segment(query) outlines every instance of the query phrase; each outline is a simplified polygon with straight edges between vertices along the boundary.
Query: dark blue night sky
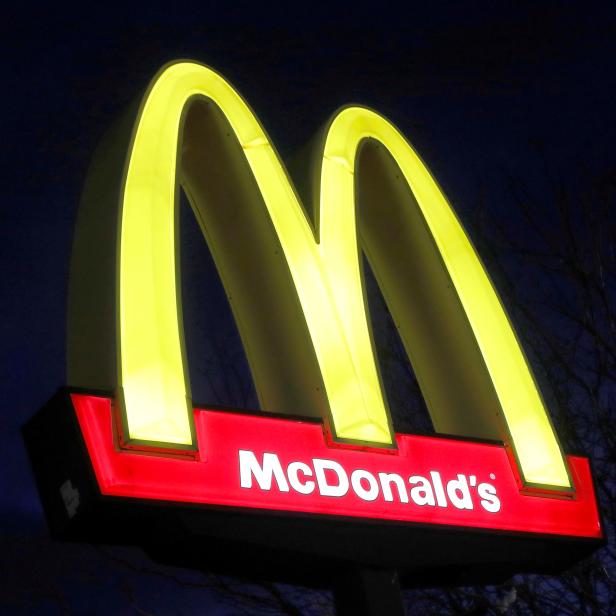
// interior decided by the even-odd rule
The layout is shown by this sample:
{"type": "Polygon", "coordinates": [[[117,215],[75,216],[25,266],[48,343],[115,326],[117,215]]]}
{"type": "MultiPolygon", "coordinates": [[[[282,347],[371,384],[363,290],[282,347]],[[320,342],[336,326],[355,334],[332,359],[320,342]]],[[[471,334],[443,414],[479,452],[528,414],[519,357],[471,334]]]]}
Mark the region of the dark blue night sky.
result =
{"type": "MultiPolygon", "coordinates": [[[[65,320],[68,268],[72,231],[82,185],[92,151],[112,120],[141,93],[158,68],[170,59],[189,58],[211,65],[233,82],[258,115],[285,160],[293,155],[339,105],[351,102],[366,104],[389,116],[417,148],[464,221],[469,221],[480,197],[502,223],[518,230],[524,223],[509,207],[504,188],[508,178],[519,178],[540,192],[544,189],[546,160],[552,172],[574,184],[616,168],[614,106],[616,89],[616,12],[607,5],[567,2],[500,3],[406,3],[404,11],[380,4],[377,9],[304,7],[277,11],[206,2],[187,12],[177,6],[143,12],[129,7],[113,14],[103,7],[87,13],[62,11],[56,7],[3,9],[0,42],[3,48],[2,90],[3,96],[1,166],[3,175],[0,255],[2,259],[1,308],[0,523],[8,542],[45,535],[45,525],[19,428],[65,381],[65,320]]],[[[198,400],[208,395],[207,385],[195,384],[198,400]]],[[[83,614],[82,599],[76,598],[72,610],[83,614]]]]}

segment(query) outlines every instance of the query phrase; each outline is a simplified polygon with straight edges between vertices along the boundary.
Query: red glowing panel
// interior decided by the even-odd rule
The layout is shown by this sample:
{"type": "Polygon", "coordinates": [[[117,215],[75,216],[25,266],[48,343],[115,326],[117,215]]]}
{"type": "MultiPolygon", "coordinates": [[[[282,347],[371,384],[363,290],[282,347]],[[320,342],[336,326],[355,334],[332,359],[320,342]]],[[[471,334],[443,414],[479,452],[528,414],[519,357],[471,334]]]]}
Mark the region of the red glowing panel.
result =
{"type": "Polygon", "coordinates": [[[398,452],[364,451],[328,445],[321,424],[293,420],[209,410],[194,410],[199,454],[194,458],[121,450],[114,443],[114,428],[110,399],[74,394],[72,399],[101,493],[112,496],[364,518],[570,536],[600,538],[602,533],[588,460],[574,455],[567,458],[575,488],[574,496],[567,498],[521,493],[504,446],[433,437],[396,434],[398,452]]]}

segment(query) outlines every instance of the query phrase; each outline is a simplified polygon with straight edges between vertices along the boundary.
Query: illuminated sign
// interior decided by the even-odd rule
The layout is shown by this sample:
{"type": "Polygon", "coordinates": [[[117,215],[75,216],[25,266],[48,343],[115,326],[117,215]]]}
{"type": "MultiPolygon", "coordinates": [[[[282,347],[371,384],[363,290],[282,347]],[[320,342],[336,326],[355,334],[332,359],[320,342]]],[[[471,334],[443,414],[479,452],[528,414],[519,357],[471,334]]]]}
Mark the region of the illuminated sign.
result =
{"type": "Polygon", "coordinates": [[[196,410],[194,416],[199,449],[204,458],[172,458],[119,450],[114,444],[110,399],[74,394],[73,402],[101,492],[109,496],[228,506],[387,520],[592,538],[600,538],[601,531],[588,461],[581,457],[568,456],[576,493],[575,498],[544,498],[522,492],[511,469],[511,463],[503,446],[426,436],[396,435],[397,453],[393,455],[328,446],[319,423],[209,410],[196,410]]]}
{"type": "Polygon", "coordinates": [[[206,66],[179,61],[163,68],[151,83],[135,117],[122,120],[100,146],[87,181],[75,236],[69,306],[69,381],[73,391],[70,400],[99,493],[103,498],[326,516],[342,520],[375,520],[443,528],[478,529],[585,540],[603,537],[588,460],[562,452],[540,392],[507,315],[476,252],[440,188],[410,144],[390,122],[372,110],[355,106],[339,110],[324,128],[302,203],[269,139],[249,107],[227,81],[206,66]],[[178,271],[178,187],[184,189],[212,253],[237,322],[262,408],[277,416],[193,409],[184,346],[178,271]],[[434,438],[394,433],[376,361],[363,281],[362,251],[369,260],[413,366],[437,434],[434,438]]]}

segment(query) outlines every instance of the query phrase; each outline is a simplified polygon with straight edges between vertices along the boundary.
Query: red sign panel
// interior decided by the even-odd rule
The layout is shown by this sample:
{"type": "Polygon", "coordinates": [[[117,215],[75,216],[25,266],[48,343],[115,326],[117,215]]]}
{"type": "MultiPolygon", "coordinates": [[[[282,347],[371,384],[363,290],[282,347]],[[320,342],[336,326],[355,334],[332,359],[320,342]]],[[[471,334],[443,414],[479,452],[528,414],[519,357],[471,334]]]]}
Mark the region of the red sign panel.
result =
{"type": "Polygon", "coordinates": [[[194,410],[199,455],[192,457],[126,450],[118,447],[110,400],[106,398],[72,394],[73,403],[101,493],[110,496],[338,516],[579,537],[600,538],[602,533],[588,459],[574,456],[567,457],[576,492],[568,497],[522,492],[504,446],[445,438],[396,434],[398,450],[357,450],[328,443],[321,424],[302,421],[211,410],[194,410]]]}

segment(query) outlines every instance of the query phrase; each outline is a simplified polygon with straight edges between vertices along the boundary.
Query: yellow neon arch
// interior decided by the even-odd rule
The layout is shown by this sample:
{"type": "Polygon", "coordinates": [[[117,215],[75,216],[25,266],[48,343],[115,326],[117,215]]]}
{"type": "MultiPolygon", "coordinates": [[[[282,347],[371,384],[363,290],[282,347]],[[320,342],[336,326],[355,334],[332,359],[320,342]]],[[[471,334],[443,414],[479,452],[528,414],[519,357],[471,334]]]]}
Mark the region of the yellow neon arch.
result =
{"type": "MultiPolygon", "coordinates": [[[[356,168],[356,155],[363,140],[373,139],[384,145],[395,160],[413,194],[450,277],[469,323],[496,392],[514,450],[524,478],[528,483],[553,486],[571,486],[565,463],[539,391],[502,305],[471,243],[439,187],[417,154],[395,127],[381,116],[367,109],[353,107],[344,110],[336,116],[330,127],[324,149],[320,197],[323,234],[336,227],[353,224],[349,214],[354,210],[356,180],[351,172],[356,168]]],[[[334,265],[344,259],[332,254],[330,260],[334,265]]],[[[405,340],[407,351],[412,351],[412,340],[405,340]]]]}
{"type": "MultiPolygon", "coordinates": [[[[461,371],[467,357],[489,376],[475,378],[485,390],[485,424],[499,418],[490,429],[512,445],[525,483],[564,488],[571,485],[561,451],[539,393],[504,310],[474,250],[446,199],[415,152],[393,125],[375,112],[359,107],[348,107],[334,117],[325,135],[318,195],[319,238],[307,219],[284,168],[257,119],[238,93],[219,75],[203,65],[182,61],[163,69],[150,86],[134,130],[122,194],[119,249],[119,380],[130,439],[190,446],[193,440],[190,418],[191,403],[184,354],[176,276],[176,196],[178,181],[182,180],[198,216],[205,217],[207,188],[181,175],[179,158],[178,139],[185,122],[188,103],[199,98],[211,101],[232,132],[262,200],[265,211],[254,219],[263,221],[264,247],[276,239],[281,250],[276,262],[288,269],[289,281],[280,284],[280,294],[293,295],[306,322],[296,327],[305,327],[316,358],[335,438],[384,445],[392,444],[392,431],[375,360],[363,291],[356,202],[365,198],[368,217],[379,219],[378,198],[362,187],[359,172],[372,144],[381,147],[380,162],[402,172],[401,192],[410,190],[419,218],[401,221],[404,228],[419,219],[435,249],[429,263],[445,272],[446,287],[453,287],[452,319],[468,330],[465,340],[451,342],[458,345],[461,371]]],[[[412,360],[414,333],[419,336],[423,317],[406,316],[405,305],[412,312],[412,293],[405,293],[404,273],[393,252],[379,264],[379,256],[389,250],[382,238],[368,230],[362,244],[377,265],[375,270],[412,360]]],[[[454,420],[455,397],[444,392],[441,366],[424,343],[424,357],[418,357],[416,370],[434,420],[453,433],[463,433],[454,420]]],[[[258,334],[246,324],[245,342],[258,334]]],[[[474,376],[459,375],[459,383],[473,382],[474,376]]],[[[458,409],[457,417],[469,412],[468,425],[474,409],[458,409]]],[[[248,316],[245,297],[237,311],[248,316]]],[[[251,368],[259,370],[258,348],[251,368]]],[[[447,289],[433,291],[446,297],[447,289]]],[[[408,216],[403,208],[395,215],[408,216]]],[[[208,225],[201,220],[206,236],[208,225]]]]}
{"type": "MultiPolygon", "coordinates": [[[[335,281],[329,278],[327,240],[317,243],[282,165],[253,113],[228,83],[208,68],[196,64],[178,63],[165,70],[154,83],[143,108],[134,139],[125,182],[120,241],[120,381],[123,392],[130,438],[188,444],[192,439],[187,407],[184,364],[177,310],[175,267],[176,250],[174,232],[178,135],[186,102],[196,95],[205,96],[215,102],[230,123],[253,173],[284,252],[319,361],[337,435],[343,438],[391,444],[392,437],[366,326],[353,334],[340,325],[350,317],[344,314],[333,295],[333,287],[357,278],[357,259],[338,264],[335,281]]],[[[355,314],[363,307],[350,307],[355,314]]]]}

